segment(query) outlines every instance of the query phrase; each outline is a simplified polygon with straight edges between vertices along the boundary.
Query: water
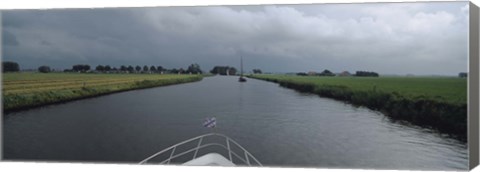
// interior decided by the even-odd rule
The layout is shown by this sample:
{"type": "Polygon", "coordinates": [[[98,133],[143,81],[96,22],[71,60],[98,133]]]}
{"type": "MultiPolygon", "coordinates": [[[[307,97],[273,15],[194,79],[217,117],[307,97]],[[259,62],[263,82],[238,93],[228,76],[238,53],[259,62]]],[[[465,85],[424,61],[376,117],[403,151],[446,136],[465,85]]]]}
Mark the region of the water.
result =
{"type": "Polygon", "coordinates": [[[205,78],[199,82],[125,92],[20,112],[4,115],[4,158],[8,160],[65,161],[136,163],[162,149],[192,137],[210,132],[209,128],[203,128],[202,123],[205,117],[213,116],[217,118],[217,132],[225,134],[234,139],[254,155],[265,166],[344,168],[387,169],[467,170],[467,145],[432,131],[392,121],[378,112],[309,94],[302,93],[280,87],[276,84],[258,80],[250,79],[245,83],[239,83],[236,77],[216,76],[205,78]]]}

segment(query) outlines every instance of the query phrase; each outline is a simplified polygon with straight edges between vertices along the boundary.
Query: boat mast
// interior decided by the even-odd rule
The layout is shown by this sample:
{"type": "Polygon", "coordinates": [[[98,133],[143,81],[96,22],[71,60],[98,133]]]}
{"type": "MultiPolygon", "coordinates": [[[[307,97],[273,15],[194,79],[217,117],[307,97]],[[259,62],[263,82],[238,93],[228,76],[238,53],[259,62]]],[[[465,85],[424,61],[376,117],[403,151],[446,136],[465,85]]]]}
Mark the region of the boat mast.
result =
{"type": "Polygon", "coordinates": [[[243,56],[241,56],[241,78],[243,75],[243,56]]]}

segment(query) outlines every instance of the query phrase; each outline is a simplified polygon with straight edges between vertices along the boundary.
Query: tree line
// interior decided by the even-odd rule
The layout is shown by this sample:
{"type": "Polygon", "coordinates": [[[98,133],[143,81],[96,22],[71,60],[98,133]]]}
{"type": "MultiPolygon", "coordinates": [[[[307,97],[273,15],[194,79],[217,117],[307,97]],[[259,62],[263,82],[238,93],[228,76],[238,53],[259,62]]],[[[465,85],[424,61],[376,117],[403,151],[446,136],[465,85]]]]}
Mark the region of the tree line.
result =
{"type": "MultiPolygon", "coordinates": [[[[211,74],[226,75],[236,75],[238,71],[237,70],[235,67],[225,66],[215,66],[210,72],[211,74]]],[[[252,70],[254,74],[262,74],[262,70],[260,69],[254,69],[252,70]]]]}
{"type": "MultiPolygon", "coordinates": [[[[194,63],[196,64],[192,64],[186,69],[181,68],[177,69],[176,68],[168,69],[167,69],[161,66],[157,66],[153,65],[149,66],[145,65],[143,67],[139,65],[134,66],[132,65],[122,65],[119,67],[113,67],[109,65],[97,65],[93,71],[91,72],[102,73],[163,73],[186,74],[202,74],[203,72],[198,64],[194,63]]],[[[65,69],[64,72],[81,72],[79,73],[90,71],[90,67],[89,65],[81,64],[76,64],[78,65],[74,65],[71,69],[65,69]]]]}
{"type": "Polygon", "coordinates": [[[379,74],[375,72],[365,71],[356,71],[356,72],[355,76],[366,77],[379,77],[379,74]]]}
{"type": "MultiPolygon", "coordinates": [[[[63,70],[63,72],[88,73],[161,73],[184,74],[203,74],[203,72],[198,64],[194,63],[187,67],[187,69],[178,68],[167,69],[161,66],[156,66],[152,65],[150,66],[144,65],[143,67],[138,65],[135,66],[131,65],[122,65],[117,68],[110,65],[98,65],[93,68],[93,67],[87,64],[74,64],[71,68],[63,70]]],[[[213,74],[228,75],[236,75],[237,69],[233,67],[227,66],[215,66],[212,70],[208,71],[213,74]]],[[[20,67],[18,63],[9,61],[6,61],[2,63],[3,72],[16,72],[20,71],[20,67]]],[[[46,65],[43,65],[37,68],[38,72],[45,73],[53,72],[54,71],[51,67],[46,65]]],[[[257,74],[261,74],[263,72],[259,69],[253,69],[253,73],[257,74]]]]}
{"type": "Polygon", "coordinates": [[[18,72],[20,69],[19,64],[15,62],[7,61],[3,62],[2,63],[2,71],[5,72],[18,72]]]}
{"type": "MultiPolygon", "coordinates": [[[[186,74],[202,74],[203,72],[198,64],[194,63],[196,64],[192,64],[185,69],[181,68],[177,69],[178,68],[167,69],[161,66],[155,66],[153,65],[149,66],[145,65],[142,67],[138,65],[134,66],[130,65],[122,65],[119,67],[113,67],[109,65],[98,65],[94,68],[87,64],[79,64],[73,65],[70,69],[66,69],[62,72],[90,73],[163,73],[186,74]]],[[[20,72],[20,65],[16,62],[8,61],[4,61],[6,62],[2,62],[2,68],[3,72],[20,72]]],[[[44,73],[48,73],[54,71],[48,65],[43,65],[37,68],[38,72],[44,73]]]]}
{"type": "Polygon", "coordinates": [[[326,69],[320,73],[312,72],[307,72],[309,73],[303,72],[296,73],[296,75],[301,76],[349,76],[366,77],[379,77],[379,74],[375,72],[367,71],[356,71],[355,74],[351,74],[347,71],[342,72],[337,74],[334,73],[329,70],[326,69]]]}
{"type": "Polygon", "coordinates": [[[253,69],[253,73],[256,74],[262,74],[262,70],[260,69],[253,69]]]}
{"type": "Polygon", "coordinates": [[[235,75],[237,71],[237,69],[233,67],[227,66],[215,66],[211,71],[210,69],[210,73],[214,74],[225,75],[235,75]]]}

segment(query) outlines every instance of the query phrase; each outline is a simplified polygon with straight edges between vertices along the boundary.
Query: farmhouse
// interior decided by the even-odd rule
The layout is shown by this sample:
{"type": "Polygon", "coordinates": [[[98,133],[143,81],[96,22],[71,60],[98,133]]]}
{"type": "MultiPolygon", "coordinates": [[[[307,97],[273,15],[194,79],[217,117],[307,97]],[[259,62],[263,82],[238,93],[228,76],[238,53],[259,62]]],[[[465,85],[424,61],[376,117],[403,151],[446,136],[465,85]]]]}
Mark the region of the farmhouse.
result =
{"type": "Polygon", "coordinates": [[[343,77],[347,76],[351,76],[351,73],[347,71],[344,71],[339,74],[337,75],[343,77]]]}
{"type": "Polygon", "coordinates": [[[310,70],[307,74],[307,75],[312,76],[318,75],[317,74],[317,72],[311,71],[310,70]]]}

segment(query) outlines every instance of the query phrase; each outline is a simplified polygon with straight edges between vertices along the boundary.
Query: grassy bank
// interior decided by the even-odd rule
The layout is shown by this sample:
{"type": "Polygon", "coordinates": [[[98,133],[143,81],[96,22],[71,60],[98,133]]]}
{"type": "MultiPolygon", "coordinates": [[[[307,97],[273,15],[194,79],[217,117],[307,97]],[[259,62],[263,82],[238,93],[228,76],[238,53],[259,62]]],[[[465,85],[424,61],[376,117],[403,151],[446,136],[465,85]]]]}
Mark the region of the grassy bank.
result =
{"type": "Polygon", "coordinates": [[[368,107],[373,110],[381,111],[393,119],[404,120],[423,127],[432,128],[444,133],[450,134],[460,140],[466,141],[467,127],[467,80],[462,78],[432,77],[328,77],[318,77],[279,75],[253,75],[248,77],[279,83],[282,86],[304,92],[308,92],[317,94],[321,96],[343,101],[356,105],[368,107]]]}
{"type": "Polygon", "coordinates": [[[103,95],[118,92],[130,90],[177,84],[182,83],[198,81],[202,79],[203,75],[169,75],[147,74],[88,74],[66,73],[50,73],[46,74],[40,73],[4,73],[2,85],[3,99],[3,107],[4,111],[11,111],[18,110],[50,104],[103,95]]]}

